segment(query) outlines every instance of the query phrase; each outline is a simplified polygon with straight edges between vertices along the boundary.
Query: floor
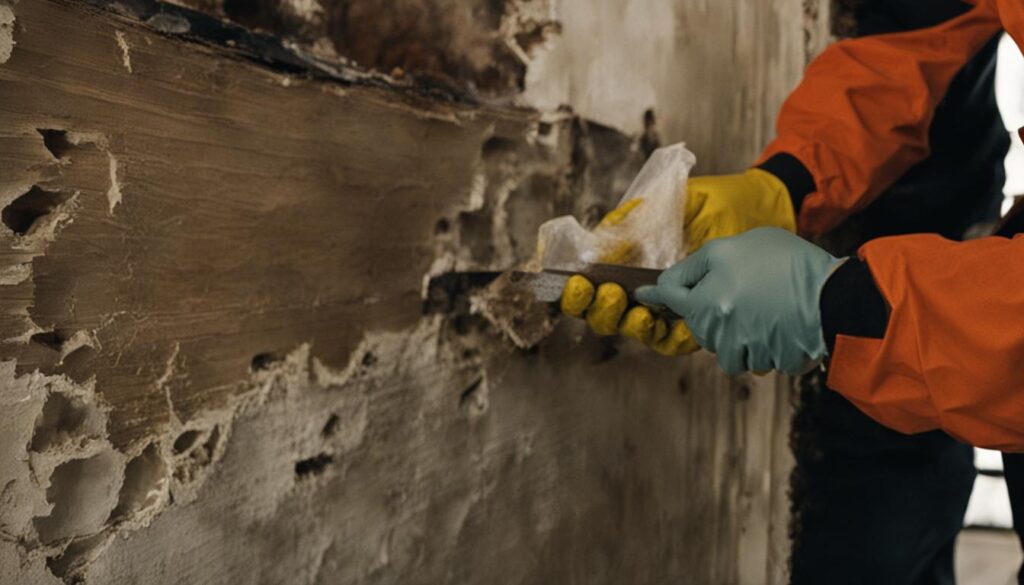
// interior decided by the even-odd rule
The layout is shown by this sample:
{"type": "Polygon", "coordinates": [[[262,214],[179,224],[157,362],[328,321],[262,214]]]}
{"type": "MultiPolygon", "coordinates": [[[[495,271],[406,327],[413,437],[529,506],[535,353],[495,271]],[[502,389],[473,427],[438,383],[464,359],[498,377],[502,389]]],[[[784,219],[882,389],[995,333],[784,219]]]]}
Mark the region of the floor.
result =
{"type": "Polygon", "coordinates": [[[1015,577],[1022,560],[1022,553],[1015,534],[1011,531],[1005,530],[975,529],[965,529],[961,533],[957,546],[956,559],[957,585],[1016,585],[1015,577]]]}

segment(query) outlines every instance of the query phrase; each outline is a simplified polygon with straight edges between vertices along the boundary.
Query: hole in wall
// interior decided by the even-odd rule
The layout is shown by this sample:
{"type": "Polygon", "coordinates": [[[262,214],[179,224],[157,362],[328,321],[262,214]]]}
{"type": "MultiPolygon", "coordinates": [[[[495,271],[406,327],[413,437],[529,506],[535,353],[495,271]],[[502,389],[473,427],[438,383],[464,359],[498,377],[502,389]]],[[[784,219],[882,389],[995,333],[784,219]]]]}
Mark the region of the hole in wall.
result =
{"type": "Polygon", "coordinates": [[[368,351],[362,356],[361,362],[364,367],[371,367],[377,363],[378,360],[377,356],[372,352],[368,351]]]}
{"type": "Polygon", "coordinates": [[[62,371],[69,377],[77,382],[82,382],[88,379],[92,373],[89,369],[88,366],[98,353],[92,346],[84,345],[71,352],[62,359],[62,371]]]}
{"type": "Polygon", "coordinates": [[[57,159],[63,159],[74,147],[67,137],[67,131],[58,129],[36,129],[42,138],[45,148],[57,159]]]}
{"type": "Polygon", "coordinates": [[[53,556],[47,558],[47,567],[54,576],[68,584],[76,585],[85,583],[84,579],[78,575],[79,571],[85,568],[90,559],[94,558],[104,544],[110,536],[105,531],[95,535],[74,539],[61,554],[53,556]]]}
{"type": "Polygon", "coordinates": [[[174,442],[172,447],[174,454],[181,454],[186,452],[195,446],[195,445],[202,434],[199,430],[187,430],[179,435],[174,442]]]}
{"type": "Polygon", "coordinates": [[[66,355],[63,360],[63,364],[67,367],[73,367],[84,364],[94,358],[97,353],[96,349],[88,345],[83,345],[66,355]]]}
{"type": "Polygon", "coordinates": [[[435,227],[435,235],[440,235],[447,234],[450,230],[451,227],[450,222],[447,218],[441,218],[436,222],[435,227]]]}
{"type": "Polygon", "coordinates": [[[101,412],[82,398],[53,391],[48,397],[36,422],[30,449],[36,452],[41,452],[76,438],[97,437],[103,432],[105,423],[101,412]]]}
{"type": "Polygon", "coordinates": [[[116,522],[127,519],[157,504],[160,499],[167,482],[167,465],[160,456],[156,443],[151,443],[137,456],[128,463],[125,470],[125,475],[120,494],[118,504],[111,514],[111,520],[116,522]]]}
{"type": "Polygon", "coordinates": [[[30,337],[30,342],[40,345],[57,352],[61,351],[65,342],[70,338],[66,333],[58,330],[48,332],[43,332],[35,334],[30,337]]]}
{"type": "Polygon", "coordinates": [[[280,362],[284,361],[285,357],[281,354],[273,352],[264,352],[254,356],[251,361],[251,369],[253,372],[265,370],[280,362]]]}
{"type": "Polygon", "coordinates": [[[330,454],[322,453],[310,458],[301,460],[295,463],[295,473],[300,478],[321,474],[329,464],[333,462],[333,458],[330,454]]]}
{"type": "Polygon", "coordinates": [[[48,543],[70,537],[94,534],[102,528],[115,505],[120,485],[122,460],[119,454],[109,450],[85,459],[72,460],[58,466],[51,475],[49,486],[46,491],[46,500],[54,505],[48,516],[34,518],[34,525],[41,540],[48,543]]]}
{"type": "Polygon", "coordinates": [[[328,438],[332,436],[337,432],[340,425],[340,417],[336,414],[331,414],[320,433],[323,437],[328,438]]]}
{"type": "Polygon", "coordinates": [[[219,444],[221,432],[219,425],[215,425],[203,445],[203,450],[205,453],[207,461],[211,461],[216,450],[219,444]]]}
{"type": "Polygon", "coordinates": [[[57,207],[71,198],[70,194],[54,191],[49,191],[34,185],[28,192],[15,199],[0,212],[0,220],[16,234],[21,235],[27,234],[57,207]]]}
{"type": "Polygon", "coordinates": [[[198,477],[200,471],[212,462],[221,439],[221,431],[219,425],[215,425],[210,432],[205,442],[198,444],[201,436],[201,431],[186,431],[179,436],[175,443],[181,443],[171,447],[178,453],[176,449],[181,449],[181,453],[188,453],[187,457],[179,460],[175,464],[173,475],[176,479],[182,482],[189,482],[198,477]],[[193,437],[192,432],[196,433],[193,437]]]}

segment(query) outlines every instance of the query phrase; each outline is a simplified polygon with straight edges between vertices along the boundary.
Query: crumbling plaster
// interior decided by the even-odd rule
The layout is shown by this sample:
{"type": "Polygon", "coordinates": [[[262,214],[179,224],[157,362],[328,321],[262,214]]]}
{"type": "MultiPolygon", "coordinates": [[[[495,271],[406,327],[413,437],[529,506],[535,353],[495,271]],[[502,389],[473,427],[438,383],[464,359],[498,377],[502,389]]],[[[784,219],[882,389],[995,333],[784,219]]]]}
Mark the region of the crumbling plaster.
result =
{"type": "MultiPolygon", "coordinates": [[[[584,118],[565,108],[543,109],[424,97],[408,79],[391,87],[350,81],[366,78],[355,69],[341,81],[313,80],[244,61],[228,48],[184,41],[190,23],[168,11],[139,20],[130,8],[60,0],[16,4],[1,35],[10,29],[13,51],[0,69],[0,207],[4,208],[0,242],[0,488],[0,581],[7,583],[663,583],[782,583],[786,559],[789,387],[776,379],[727,379],[705,355],[670,362],[621,341],[595,339],[575,322],[560,322],[552,335],[530,350],[517,350],[472,310],[469,291],[455,287],[429,299],[430,280],[450,272],[504,269],[530,256],[537,225],[551,216],[570,212],[591,223],[610,209],[642,162],[654,133],[628,132],[651,105],[675,125],[682,115],[660,103],[635,104],[620,125],[595,105],[584,118]]],[[[288,9],[316,15],[314,4],[291,2],[288,9]]],[[[760,134],[738,137],[749,151],[760,134]]]]}

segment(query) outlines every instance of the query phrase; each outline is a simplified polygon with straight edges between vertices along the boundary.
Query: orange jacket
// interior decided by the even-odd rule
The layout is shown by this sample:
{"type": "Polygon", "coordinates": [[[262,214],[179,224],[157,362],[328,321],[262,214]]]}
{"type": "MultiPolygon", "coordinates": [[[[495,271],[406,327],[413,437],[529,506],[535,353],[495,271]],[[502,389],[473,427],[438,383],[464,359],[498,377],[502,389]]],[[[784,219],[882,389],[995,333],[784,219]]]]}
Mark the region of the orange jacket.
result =
{"type": "MultiPolygon", "coordinates": [[[[880,238],[863,246],[858,252],[891,310],[883,339],[837,335],[827,383],[882,424],[910,434],[939,428],[971,444],[1010,451],[1024,451],[1024,235],[1013,238],[992,237],[958,244],[931,234],[880,238]]],[[[961,16],[931,28],[843,41],[832,46],[810,65],[804,79],[779,112],[778,135],[762,156],[763,162],[780,153],[794,156],[812,176],[815,190],[803,200],[799,216],[800,230],[809,235],[821,234],[862,208],[928,153],[928,131],[936,107],[959,69],[1003,27],[1024,48],[1024,3],[1020,0],[978,0],[973,8],[961,16]]]]}

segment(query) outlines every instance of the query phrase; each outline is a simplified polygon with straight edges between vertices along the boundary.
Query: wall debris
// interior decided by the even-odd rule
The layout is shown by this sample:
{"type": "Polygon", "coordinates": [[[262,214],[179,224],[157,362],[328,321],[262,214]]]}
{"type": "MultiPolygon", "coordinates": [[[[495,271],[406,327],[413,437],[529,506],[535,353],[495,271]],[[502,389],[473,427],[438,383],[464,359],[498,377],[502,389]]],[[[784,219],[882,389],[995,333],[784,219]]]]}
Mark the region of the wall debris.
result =
{"type": "MultiPolygon", "coordinates": [[[[122,31],[115,31],[115,38],[122,55],[122,63],[128,74],[133,72],[132,68],[130,51],[130,47],[127,41],[127,38],[122,31]]],[[[113,167],[112,168],[112,180],[113,178],[113,167]]]]}

